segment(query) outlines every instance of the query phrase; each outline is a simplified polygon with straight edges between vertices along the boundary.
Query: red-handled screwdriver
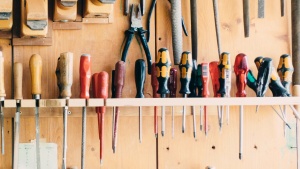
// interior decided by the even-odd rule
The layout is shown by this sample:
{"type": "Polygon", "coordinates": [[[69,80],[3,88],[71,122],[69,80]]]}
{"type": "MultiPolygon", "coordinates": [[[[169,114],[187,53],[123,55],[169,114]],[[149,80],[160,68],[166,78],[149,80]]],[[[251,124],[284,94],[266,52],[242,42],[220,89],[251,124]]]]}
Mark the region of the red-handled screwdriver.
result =
{"type": "MultiPolygon", "coordinates": [[[[158,82],[156,72],[156,67],[155,63],[152,64],[151,75],[151,84],[153,92],[153,98],[159,98],[159,94],[157,93],[158,89],[158,82]]],[[[158,107],[154,106],[154,132],[156,139],[158,135],[158,121],[157,112],[157,108],[158,107]]]]}
{"type": "MultiPolygon", "coordinates": [[[[209,64],[207,63],[203,63],[201,64],[202,68],[201,70],[202,72],[201,76],[202,82],[202,87],[203,85],[202,92],[202,97],[208,97],[209,95],[208,85],[209,83],[209,74],[208,76],[209,68],[209,64]]],[[[204,106],[204,128],[205,134],[206,136],[208,132],[208,128],[207,115],[206,106],[204,106]]]]}

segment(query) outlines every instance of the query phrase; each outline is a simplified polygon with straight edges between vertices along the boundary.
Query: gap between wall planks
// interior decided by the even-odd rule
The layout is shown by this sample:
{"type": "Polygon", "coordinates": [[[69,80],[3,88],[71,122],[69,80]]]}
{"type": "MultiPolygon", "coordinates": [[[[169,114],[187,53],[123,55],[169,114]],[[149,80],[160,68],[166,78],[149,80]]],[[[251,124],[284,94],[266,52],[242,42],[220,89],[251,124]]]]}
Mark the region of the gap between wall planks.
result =
{"type": "MultiPolygon", "coordinates": [[[[203,169],[207,166],[215,166],[216,168],[229,169],[234,168],[253,169],[276,168],[274,169],[290,168],[288,169],[296,168],[296,150],[289,147],[295,146],[295,120],[293,115],[289,114],[288,120],[293,126],[293,130],[289,130],[285,139],[283,136],[283,125],[281,121],[269,106],[260,107],[258,113],[255,113],[255,106],[244,106],[244,143],[243,160],[238,159],[238,133],[239,120],[238,107],[231,107],[230,125],[223,124],[223,131],[220,133],[217,121],[217,108],[212,109],[208,112],[216,112],[208,117],[208,121],[210,130],[206,138],[203,132],[199,133],[199,106],[196,110],[197,115],[197,141],[193,140],[192,116],[187,116],[187,127],[185,135],[181,133],[181,117],[176,115],[175,126],[175,139],[171,138],[171,120],[170,116],[167,117],[166,132],[166,137],[159,140],[159,168],[167,169],[165,168],[179,169],[186,168],[190,169],[199,168],[203,169]]],[[[272,57],[276,68],[281,55],[285,53],[290,53],[290,2],[286,1],[287,5],[286,16],[280,18],[280,1],[265,0],[265,19],[257,19],[257,1],[250,1],[250,37],[246,39],[244,38],[242,2],[237,0],[227,1],[219,0],[220,36],[222,46],[221,51],[231,52],[231,63],[233,67],[235,56],[241,52],[248,54],[248,63],[256,76],[257,72],[254,63],[254,59],[258,56],[272,57]]],[[[212,1],[197,0],[198,16],[198,63],[219,60],[217,48],[212,1]]],[[[165,19],[170,17],[170,4],[166,1],[158,1],[157,8],[157,33],[157,48],[166,47],[169,49],[172,63],[171,21],[165,19]]],[[[189,34],[191,35],[190,19],[190,1],[182,1],[182,14],[185,20],[189,34]]],[[[191,51],[191,37],[183,36],[183,51],[187,50],[191,51]]],[[[235,79],[235,75],[233,71],[232,76],[232,81],[231,96],[234,97],[236,92],[235,79]]],[[[247,87],[247,92],[248,96],[255,96],[254,92],[247,87]]],[[[273,96],[269,90],[265,96],[273,96]]],[[[209,89],[212,97],[213,94],[211,84],[209,89]]],[[[177,97],[180,97],[179,92],[177,97]]]]}

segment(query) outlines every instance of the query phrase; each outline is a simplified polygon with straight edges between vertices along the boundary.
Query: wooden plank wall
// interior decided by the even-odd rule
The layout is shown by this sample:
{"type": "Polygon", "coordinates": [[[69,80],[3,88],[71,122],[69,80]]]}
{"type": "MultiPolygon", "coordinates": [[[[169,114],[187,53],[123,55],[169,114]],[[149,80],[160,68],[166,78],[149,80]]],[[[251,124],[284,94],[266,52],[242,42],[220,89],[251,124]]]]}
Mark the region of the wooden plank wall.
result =
{"type": "MultiPolygon", "coordinates": [[[[296,167],[295,132],[295,119],[289,110],[288,117],[293,129],[287,131],[286,137],[283,136],[283,123],[270,107],[261,106],[258,113],[255,113],[255,106],[245,106],[244,151],[243,160],[238,160],[238,106],[230,106],[230,120],[229,125],[225,125],[220,133],[217,121],[216,106],[209,106],[208,110],[209,132],[207,137],[199,129],[199,113],[197,113],[197,140],[192,137],[192,116],[188,107],[187,126],[186,133],[181,134],[181,117],[182,107],[175,107],[176,114],[175,121],[175,138],[171,137],[171,107],[166,107],[166,137],[159,136],[157,144],[153,131],[153,107],[143,107],[143,142],[139,144],[138,135],[138,107],[122,107],[120,116],[118,142],[116,154],[111,153],[111,108],[107,109],[105,120],[104,164],[101,168],[114,169],[128,168],[133,169],[151,169],[156,168],[156,159],[158,159],[158,169],[191,169],[198,168],[202,169],[209,165],[224,169],[234,168],[253,169],[273,168],[278,169],[286,168],[291,169],[296,167]]],[[[115,63],[121,58],[121,48],[124,38],[124,31],[129,28],[129,17],[123,16],[123,0],[117,0],[114,6],[114,24],[83,24],[81,30],[52,30],[52,46],[12,46],[8,39],[1,39],[0,43],[4,50],[5,58],[5,85],[8,99],[12,99],[11,68],[12,62],[22,62],[24,67],[23,95],[26,100],[31,98],[29,66],[29,59],[32,54],[36,53],[41,55],[43,59],[42,98],[47,99],[57,98],[58,94],[56,83],[55,70],[59,53],[69,51],[74,53],[74,82],[72,88],[72,98],[79,98],[79,59],[81,54],[88,53],[92,55],[92,72],[108,71],[110,75],[115,63]]],[[[243,35],[242,1],[237,0],[225,1],[219,0],[222,51],[231,52],[231,63],[233,64],[236,55],[241,52],[246,53],[252,70],[257,73],[253,60],[258,56],[270,57],[274,59],[274,65],[277,66],[279,55],[290,52],[290,2],[287,0],[286,17],[280,17],[280,1],[266,0],[265,19],[257,19],[257,1],[250,1],[250,37],[246,39],[243,35]]],[[[213,15],[212,1],[198,0],[198,63],[218,60],[213,15]]],[[[162,0],[157,2],[155,15],[153,15],[151,27],[152,33],[149,45],[153,60],[158,49],[162,47],[168,47],[172,56],[170,5],[167,0],[162,0]]],[[[61,109],[51,108],[42,108],[41,113],[41,137],[46,139],[46,141],[58,144],[58,168],[61,168],[62,146],[62,122],[61,109]]],[[[72,113],[68,119],[68,142],[67,165],[80,167],[81,123],[81,108],[70,108],[72,113]]],[[[99,161],[99,144],[96,115],[94,108],[89,108],[87,123],[86,169],[100,168],[99,161]]],[[[137,41],[133,39],[126,62],[126,80],[123,92],[123,98],[135,98],[134,63],[137,58],[146,58],[137,41]]],[[[0,168],[6,169],[12,167],[12,118],[14,114],[14,109],[5,109],[6,116],[5,125],[6,154],[0,157],[0,168]]],[[[25,143],[35,138],[34,110],[23,108],[21,118],[21,129],[20,142],[25,143]]],[[[190,36],[191,35],[189,1],[182,1],[182,13],[190,36]]],[[[145,90],[145,97],[152,97],[152,92],[149,75],[147,76],[145,90]]],[[[184,44],[184,50],[191,50],[191,36],[183,38],[184,44]]],[[[236,88],[233,82],[231,96],[235,96],[236,88]]],[[[253,92],[247,88],[248,96],[254,96],[253,92]]],[[[235,82],[235,77],[233,72],[231,81],[235,82]]],[[[143,17],[143,24],[146,25],[146,17],[143,17]]],[[[138,3],[138,0],[133,0],[129,3],[138,3]]],[[[147,1],[147,10],[150,6],[150,1],[147,1]]],[[[271,96],[271,92],[267,91],[267,96],[271,96]]],[[[209,90],[212,94],[212,86],[209,90]]],[[[199,112],[198,106],[195,112],[199,112]]],[[[161,125],[159,120],[159,130],[161,125]]]]}

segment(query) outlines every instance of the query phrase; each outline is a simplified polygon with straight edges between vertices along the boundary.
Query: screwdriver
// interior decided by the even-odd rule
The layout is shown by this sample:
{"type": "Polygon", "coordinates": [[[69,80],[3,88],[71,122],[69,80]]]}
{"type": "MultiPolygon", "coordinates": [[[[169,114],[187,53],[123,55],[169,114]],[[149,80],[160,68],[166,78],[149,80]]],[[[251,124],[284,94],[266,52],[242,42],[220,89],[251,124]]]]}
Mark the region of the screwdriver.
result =
{"type": "MultiPolygon", "coordinates": [[[[168,81],[168,88],[170,91],[169,97],[170,96],[172,98],[176,98],[177,86],[177,69],[175,68],[171,68],[170,71],[170,77],[168,81]]],[[[174,106],[172,106],[172,138],[174,138],[174,106]]]]}
{"type": "Polygon", "coordinates": [[[4,78],[4,57],[2,53],[2,48],[0,45],[0,75],[1,79],[0,94],[0,112],[1,128],[1,147],[2,155],[4,155],[4,149],[5,151],[4,142],[4,114],[3,110],[4,104],[4,100],[6,95],[5,90],[4,81],[5,83],[4,78]]]}
{"type": "MultiPolygon", "coordinates": [[[[196,85],[198,92],[197,98],[198,97],[202,97],[203,90],[202,75],[202,65],[200,64],[198,64],[197,68],[196,81],[196,85]]],[[[200,130],[202,130],[202,106],[200,106],[200,130]]]]}
{"type": "MultiPolygon", "coordinates": [[[[124,86],[125,80],[125,62],[123,61],[118,61],[115,65],[115,74],[114,79],[115,93],[115,97],[117,98],[121,98],[122,96],[122,90],[124,86]]],[[[113,151],[115,154],[117,142],[117,133],[118,121],[119,107],[116,107],[115,110],[114,129],[113,127],[114,134],[113,137],[113,151]]]]}
{"type": "Polygon", "coordinates": [[[66,99],[66,104],[63,108],[63,150],[62,169],[66,169],[66,165],[67,143],[67,125],[68,105],[68,101],[72,95],[71,90],[72,85],[73,81],[73,53],[69,52],[63,52],[65,53],[61,53],[59,59],[58,57],[58,62],[56,70],[56,74],[58,81],[60,92],[59,96],[66,99]]]}
{"type": "Polygon", "coordinates": [[[14,142],[14,152],[13,165],[13,169],[18,169],[19,145],[20,124],[20,113],[21,99],[23,99],[22,92],[23,71],[23,68],[22,63],[17,62],[15,63],[14,64],[14,99],[16,100],[16,104],[15,123],[14,142]]]}
{"type": "MultiPolygon", "coordinates": [[[[157,93],[161,94],[161,98],[165,98],[166,96],[169,92],[167,85],[168,80],[170,75],[170,72],[171,62],[168,49],[164,48],[160,48],[156,57],[155,62],[157,79],[159,84],[159,87],[157,93]]],[[[161,132],[162,136],[164,136],[165,130],[165,108],[166,107],[162,106],[162,127],[161,132]]]]}
{"type": "Polygon", "coordinates": [[[42,60],[41,56],[37,54],[33,54],[30,59],[29,64],[31,77],[32,91],[32,96],[35,101],[36,106],[35,109],[35,114],[36,132],[36,155],[37,169],[39,169],[41,168],[40,159],[39,139],[40,138],[39,121],[39,101],[41,98],[41,83],[42,65],[42,60]]]}
{"type": "MultiPolygon", "coordinates": [[[[153,92],[153,98],[157,98],[160,96],[157,94],[158,88],[158,83],[155,63],[152,63],[151,74],[151,84],[153,92]]],[[[158,107],[154,106],[154,132],[156,139],[158,136],[158,125],[157,120],[158,122],[157,112],[157,108],[158,107]]]]}
{"type": "MultiPolygon", "coordinates": [[[[181,88],[179,92],[179,93],[183,94],[183,97],[186,98],[188,93],[189,94],[190,94],[189,85],[191,79],[192,67],[192,57],[190,52],[189,51],[185,51],[182,53],[181,60],[179,65],[180,71],[180,76],[181,88]]],[[[183,106],[182,129],[182,133],[186,132],[185,131],[186,115],[186,106],[183,106]]],[[[195,131],[196,131],[194,127],[194,138],[195,136],[195,131]]]]}
{"type": "MultiPolygon", "coordinates": [[[[223,52],[220,56],[219,60],[219,64],[218,66],[220,74],[219,81],[220,87],[218,93],[219,93],[221,97],[230,97],[231,85],[231,68],[230,57],[230,53],[226,52],[223,52]]],[[[227,124],[228,126],[229,122],[229,106],[226,106],[227,120],[226,118],[227,124]]]]}
{"type": "MultiPolygon", "coordinates": [[[[189,84],[189,88],[191,93],[187,96],[190,97],[197,97],[197,88],[196,84],[197,76],[197,61],[196,59],[192,59],[192,66],[191,79],[189,84]]],[[[196,118],[195,107],[196,106],[192,105],[192,111],[193,121],[194,137],[196,140],[196,118]]]]}
{"type": "MultiPolygon", "coordinates": [[[[97,88],[96,93],[96,97],[99,98],[107,99],[108,97],[108,90],[109,76],[107,72],[103,71],[99,73],[98,74],[96,79],[97,81],[97,86],[94,88],[97,88]]],[[[100,163],[102,166],[103,152],[103,146],[104,138],[103,140],[104,128],[104,115],[106,111],[106,107],[104,106],[100,107],[99,106],[97,110],[98,118],[98,125],[100,144],[100,163]]]]}
{"type": "MultiPolygon", "coordinates": [[[[142,59],[137,59],[135,63],[135,75],[136,91],[137,91],[136,98],[144,98],[144,86],[146,73],[145,68],[146,68],[145,61],[142,59]]],[[[143,107],[139,106],[139,138],[140,144],[142,141],[142,108],[143,107]]]]}
{"type": "MultiPolygon", "coordinates": [[[[211,77],[212,85],[213,87],[214,97],[220,97],[220,94],[218,93],[220,86],[219,80],[220,76],[218,75],[220,75],[218,67],[218,61],[214,61],[209,63],[209,70],[211,77]]],[[[217,107],[218,113],[218,118],[220,130],[221,130],[222,126],[222,113],[220,109],[220,108],[219,104],[217,107]]]]}
{"type": "MultiPolygon", "coordinates": [[[[236,75],[236,81],[237,91],[236,96],[239,97],[246,97],[246,93],[245,89],[247,81],[246,77],[249,69],[247,61],[247,57],[245,54],[241,53],[236,56],[235,61],[234,67],[234,71],[236,75]]],[[[240,105],[240,116],[239,121],[240,119],[239,134],[239,159],[242,159],[242,152],[243,146],[242,148],[243,142],[243,107],[244,106],[240,105]]]]}
{"type": "Polygon", "coordinates": [[[79,71],[80,75],[80,98],[82,98],[86,99],[85,104],[85,105],[82,109],[82,136],[81,155],[81,168],[84,169],[85,157],[85,151],[86,133],[86,111],[87,99],[91,98],[90,97],[89,92],[91,73],[90,66],[90,55],[88,54],[82,54],[80,58],[80,67],[79,71]]]}
{"type": "MultiPolygon", "coordinates": [[[[208,97],[209,95],[208,85],[209,83],[209,77],[208,73],[209,69],[209,64],[207,63],[202,63],[201,66],[201,76],[203,88],[202,89],[202,97],[208,97]]],[[[209,134],[208,133],[208,126],[207,117],[206,106],[204,106],[204,127],[205,135],[209,134]]]]}
{"type": "MultiPolygon", "coordinates": [[[[114,84],[115,70],[112,70],[112,75],[111,80],[112,78],[111,83],[111,98],[115,98],[115,88],[114,84]]],[[[114,143],[113,144],[114,138],[114,129],[113,131],[114,127],[115,111],[115,107],[113,107],[112,110],[112,148],[113,150],[113,145],[114,143]]]]}

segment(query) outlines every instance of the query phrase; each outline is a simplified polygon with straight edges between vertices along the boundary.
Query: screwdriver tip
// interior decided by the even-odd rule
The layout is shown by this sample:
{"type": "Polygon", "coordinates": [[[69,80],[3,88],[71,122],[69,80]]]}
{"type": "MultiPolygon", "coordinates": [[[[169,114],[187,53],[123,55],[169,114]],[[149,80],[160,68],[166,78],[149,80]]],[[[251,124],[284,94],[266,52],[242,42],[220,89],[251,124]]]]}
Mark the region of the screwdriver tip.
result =
{"type": "Polygon", "coordinates": [[[240,152],[239,154],[239,158],[241,161],[242,157],[242,154],[240,152]]]}
{"type": "Polygon", "coordinates": [[[115,153],[115,147],[113,147],[113,153],[115,153]]]}
{"type": "Polygon", "coordinates": [[[161,132],[163,138],[164,135],[164,131],[161,132]]]}
{"type": "Polygon", "coordinates": [[[202,132],[202,125],[200,125],[200,129],[202,132]]]}
{"type": "Polygon", "coordinates": [[[196,132],[193,132],[194,137],[196,140],[196,132]]]}
{"type": "Polygon", "coordinates": [[[102,166],[103,162],[102,158],[100,161],[100,165],[102,166]]]}
{"type": "Polygon", "coordinates": [[[158,138],[158,134],[155,134],[155,138],[158,138]]]}
{"type": "Polygon", "coordinates": [[[185,131],[184,127],[182,130],[182,133],[186,132],[185,131]]]}

